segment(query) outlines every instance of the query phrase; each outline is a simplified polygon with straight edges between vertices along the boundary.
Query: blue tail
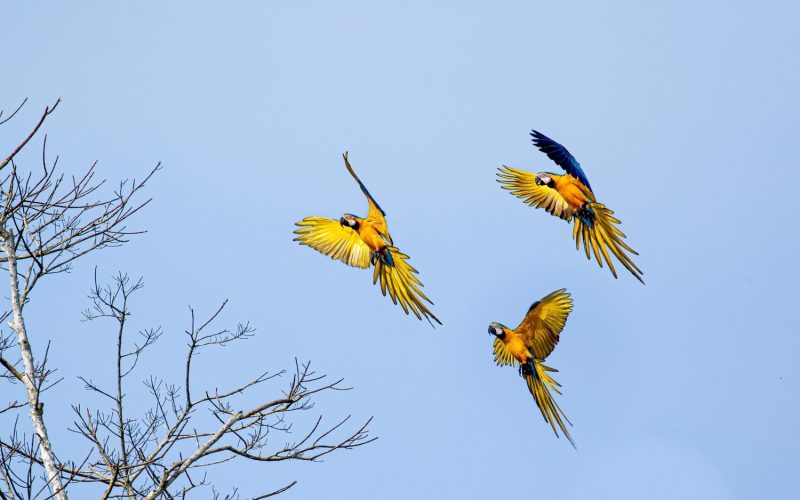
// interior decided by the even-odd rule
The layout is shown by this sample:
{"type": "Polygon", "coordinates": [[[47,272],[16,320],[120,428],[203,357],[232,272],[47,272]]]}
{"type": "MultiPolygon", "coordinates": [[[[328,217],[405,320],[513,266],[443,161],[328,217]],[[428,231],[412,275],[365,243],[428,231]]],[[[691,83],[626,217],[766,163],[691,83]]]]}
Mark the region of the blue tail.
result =
{"type": "Polygon", "coordinates": [[[383,251],[381,255],[381,261],[385,264],[394,267],[395,263],[391,252],[387,246],[383,251]]]}

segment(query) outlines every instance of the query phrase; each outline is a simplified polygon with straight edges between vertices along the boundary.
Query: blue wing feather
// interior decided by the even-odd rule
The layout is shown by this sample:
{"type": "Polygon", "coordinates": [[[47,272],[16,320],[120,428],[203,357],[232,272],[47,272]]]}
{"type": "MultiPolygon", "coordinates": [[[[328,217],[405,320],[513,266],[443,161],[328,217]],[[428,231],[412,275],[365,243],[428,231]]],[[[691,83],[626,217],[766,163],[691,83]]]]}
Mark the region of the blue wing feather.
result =
{"type": "Polygon", "coordinates": [[[579,163],[574,157],[565,147],[536,130],[532,130],[531,135],[535,146],[569,174],[575,177],[583,183],[587,188],[591,189],[588,179],[582,170],[579,163]]]}
{"type": "Polygon", "coordinates": [[[348,152],[344,152],[343,156],[345,163],[347,169],[351,175],[358,183],[362,191],[375,205],[381,213],[384,217],[386,214],[385,212],[376,201],[369,192],[366,187],[355,173],[350,164],[348,158],[348,152]]]}

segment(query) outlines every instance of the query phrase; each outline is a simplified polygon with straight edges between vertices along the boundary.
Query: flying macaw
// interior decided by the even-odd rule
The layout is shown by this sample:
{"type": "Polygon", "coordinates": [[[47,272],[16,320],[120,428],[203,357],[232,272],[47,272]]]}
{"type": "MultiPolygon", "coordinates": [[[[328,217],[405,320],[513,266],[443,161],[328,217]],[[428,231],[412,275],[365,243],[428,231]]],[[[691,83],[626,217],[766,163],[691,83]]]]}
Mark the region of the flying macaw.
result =
{"type": "Polygon", "coordinates": [[[643,284],[642,277],[643,273],[636,265],[626,251],[634,255],[639,254],[623,241],[624,235],[616,225],[621,223],[604,204],[597,202],[588,180],[577,161],[565,147],[534,129],[531,134],[535,146],[566,171],[566,176],[548,172],[541,172],[536,174],[504,165],[497,174],[502,187],[532,206],[545,209],[549,213],[569,222],[574,218],[573,237],[578,250],[583,241],[587,259],[591,259],[590,249],[601,268],[604,259],[615,279],[617,274],[609,254],[609,250],[628,271],[643,284]]]}
{"type": "Polygon", "coordinates": [[[572,424],[553,399],[551,390],[560,395],[559,385],[548,373],[558,371],[543,364],[544,359],[553,351],[559,340],[559,336],[573,307],[573,301],[564,289],[560,289],[533,303],[519,326],[513,330],[499,323],[489,323],[488,332],[496,337],[494,341],[494,358],[497,365],[519,366],[519,373],[525,380],[528,388],[544,418],[551,426],[557,437],[559,436],[556,424],[575,448],[575,444],[564,423],[572,424]]]}
{"type": "Polygon", "coordinates": [[[344,152],[343,156],[346,168],[359,185],[369,204],[369,210],[365,219],[346,212],[339,221],[320,217],[307,217],[295,224],[300,228],[293,232],[298,235],[294,240],[302,245],[306,245],[334,259],[339,260],[350,266],[364,268],[374,265],[373,285],[380,279],[381,290],[384,296],[388,292],[393,302],[400,305],[407,315],[411,311],[420,321],[423,317],[432,325],[431,319],[442,325],[441,321],[429,310],[423,300],[433,305],[430,300],[420,289],[423,285],[416,275],[418,271],[407,262],[409,257],[401,252],[394,245],[388,230],[384,212],[355,173],[348,160],[348,153],[344,152]]]}

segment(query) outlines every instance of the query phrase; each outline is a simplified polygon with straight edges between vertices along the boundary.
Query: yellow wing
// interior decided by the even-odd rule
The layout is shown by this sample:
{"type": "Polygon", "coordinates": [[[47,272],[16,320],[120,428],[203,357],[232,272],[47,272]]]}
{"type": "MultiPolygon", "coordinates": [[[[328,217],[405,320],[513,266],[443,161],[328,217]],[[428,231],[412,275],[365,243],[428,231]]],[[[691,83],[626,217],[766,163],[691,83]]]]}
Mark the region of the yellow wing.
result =
{"type": "Polygon", "coordinates": [[[366,187],[357,176],[349,162],[348,157],[348,152],[344,152],[343,157],[346,167],[349,172],[359,185],[362,191],[368,199],[369,209],[367,216],[365,219],[372,224],[379,233],[387,239],[389,246],[393,244],[390,236],[388,232],[388,227],[385,218],[385,213],[377,203],[369,192],[366,187]]]}
{"type": "Polygon", "coordinates": [[[424,286],[417,277],[418,271],[407,262],[408,256],[400,252],[397,247],[386,247],[391,253],[394,265],[388,265],[380,261],[376,261],[373,277],[373,283],[380,281],[381,290],[384,296],[388,292],[393,302],[400,305],[407,315],[411,311],[420,320],[424,317],[430,324],[432,319],[441,325],[441,321],[428,309],[423,300],[433,305],[432,301],[419,289],[424,286]]]}
{"type": "Polygon", "coordinates": [[[543,208],[549,213],[570,222],[573,216],[573,210],[562,196],[554,189],[536,184],[536,175],[530,172],[504,166],[498,170],[497,177],[503,189],[509,190],[512,194],[522,199],[526,203],[536,208],[543,208]]]}
{"type": "Polygon", "coordinates": [[[627,270],[637,279],[644,284],[642,277],[643,273],[636,265],[626,251],[634,255],[639,254],[624,242],[625,235],[616,225],[621,222],[613,216],[613,211],[607,208],[602,203],[589,203],[589,207],[595,214],[593,226],[588,226],[576,216],[573,231],[573,237],[576,242],[576,248],[579,249],[582,241],[586,252],[587,259],[591,259],[590,248],[600,267],[603,268],[603,259],[608,265],[609,269],[616,279],[617,274],[609,254],[609,250],[627,270]]]}
{"type": "Polygon", "coordinates": [[[571,426],[572,424],[554,400],[551,390],[559,395],[561,394],[557,387],[561,386],[546,372],[556,372],[557,370],[546,366],[535,360],[532,360],[534,370],[526,372],[524,376],[527,386],[542,414],[546,422],[550,424],[557,437],[559,436],[556,423],[564,435],[576,449],[576,445],[566,427],[565,422],[571,426]]]}
{"type": "Polygon", "coordinates": [[[299,236],[293,240],[306,245],[332,258],[343,262],[354,267],[366,268],[370,267],[370,258],[371,252],[369,248],[360,237],[357,232],[348,227],[343,227],[339,221],[318,217],[307,217],[295,224],[300,228],[293,232],[299,236]]]}
{"type": "Polygon", "coordinates": [[[543,360],[552,352],[559,340],[559,336],[565,325],[567,318],[573,307],[573,302],[569,295],[564,288],[551,293],[539,301],[534,303],[519,326],[515,329],[515,333],[522,336],[528,348],[536,359],[543,360]]]}
{"type": "Polygon", "coordinates": [[[512,366],[517,366],[519,363],[515,357],[511,353],[507,348],[505,343],[499,338],[495,338],[493,352],[496,364],[499,366],[507,365],[512,366]]]}

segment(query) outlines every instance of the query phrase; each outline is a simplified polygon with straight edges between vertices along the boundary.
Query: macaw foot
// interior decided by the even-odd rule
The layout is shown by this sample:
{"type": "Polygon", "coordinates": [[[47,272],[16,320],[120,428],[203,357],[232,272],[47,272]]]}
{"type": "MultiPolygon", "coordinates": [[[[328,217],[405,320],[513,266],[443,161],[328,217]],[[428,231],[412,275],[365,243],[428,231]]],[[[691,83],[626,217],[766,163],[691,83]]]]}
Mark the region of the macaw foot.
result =
{"type": "Polygon", "coordinates": [[[581,220],[586,226],[590,228],[594,226],[595,214],[590,202],[586,200],[583,204],[580,209],[575,212],[575,216],[581,220]]]}
{"type": "Polygon", "coordinates": [[[388,248],[384,248],[384,249],[372,252],[370,260],[372,265],[376,265],[376,262],[380,262],[386,265],[394,266],[394,261],[391,253],[388,248]]]}

